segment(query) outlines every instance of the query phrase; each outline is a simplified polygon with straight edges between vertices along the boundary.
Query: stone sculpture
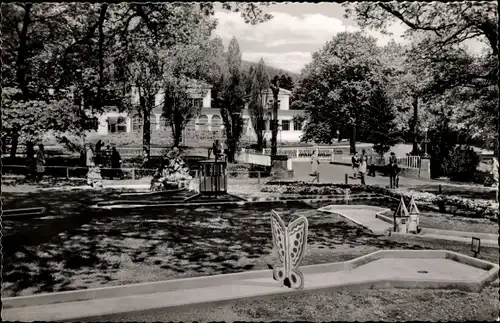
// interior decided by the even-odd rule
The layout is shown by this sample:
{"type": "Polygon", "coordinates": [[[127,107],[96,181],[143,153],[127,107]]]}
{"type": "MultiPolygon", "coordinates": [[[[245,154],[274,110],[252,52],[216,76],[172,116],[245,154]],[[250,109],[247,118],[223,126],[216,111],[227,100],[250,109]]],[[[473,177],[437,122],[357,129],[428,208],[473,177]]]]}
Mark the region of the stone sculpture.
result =
{"type": "Polygon", "coordinates": [[[156,172],[151,182],[151,191],[161,191],[175,189],[189,188],[189,184],[193,178],[189,174],[189,168],[185,164],[184,160],[180,156],[179,151],[175,148],[170,152],[169,152],[156,172]]]}
{"type": "Polygon", "coordinates": [[[273,245],[278,254],[281,265],[273,268],[273,278],[289,288],[302,289],[304,285],[304,277],[299,268],[300,263],[305,254],[307,244],[308,224],[307,218],[303,217],[297,218],[286,226],[278,213],[273,210],[271,212],[271,224],[273,245]]]}

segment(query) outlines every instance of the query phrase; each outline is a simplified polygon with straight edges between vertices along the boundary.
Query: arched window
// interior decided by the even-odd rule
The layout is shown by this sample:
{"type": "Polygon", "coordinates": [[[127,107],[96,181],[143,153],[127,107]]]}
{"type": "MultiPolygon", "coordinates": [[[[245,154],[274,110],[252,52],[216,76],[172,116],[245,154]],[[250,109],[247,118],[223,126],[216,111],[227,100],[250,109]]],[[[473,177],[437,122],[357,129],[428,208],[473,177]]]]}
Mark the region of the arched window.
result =
{"type": "Polygon", "coordinates": [[[141,116],[137,113],[132,118],[132,131],[136,131],[137,132],[141,130],[142,128],[142,120],[141,116]]]}
{"type": "Polygon", "coordinates": [[[208,129],[208,117],[205,115],[201,115],[199,118],[198,123],[199,127],[199,131],[207,131],[208,129]]]}
{"type": "Polygon", "coordinates": [[[219,130],[221,129],[222,121],[221,117],[218,115],[213,115],[211,120],[212,128],[213,131],[219,130]]]}
{"type": "Polygon", "coordinates": [[[117,116],[119,117],[108,117],[107,121],[108,125],[108,131],[109,133],[113,133],[126,132],[127,130],[127,125],[126,118],[122,116],[117,116]]]}

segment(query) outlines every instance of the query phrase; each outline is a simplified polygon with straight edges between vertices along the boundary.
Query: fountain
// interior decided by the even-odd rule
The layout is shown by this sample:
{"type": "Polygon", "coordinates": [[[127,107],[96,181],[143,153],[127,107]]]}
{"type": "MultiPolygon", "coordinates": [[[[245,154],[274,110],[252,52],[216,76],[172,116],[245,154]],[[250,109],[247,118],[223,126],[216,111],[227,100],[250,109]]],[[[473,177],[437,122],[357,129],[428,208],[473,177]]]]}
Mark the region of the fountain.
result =
{"type": "Polygon", "coordinates": [[[167,158],[163,159],[162,163],[156,172],[152,179],[150,189],[152,192],[156,192],[185,189],[191,189],[194,185],[190,185],[194,178],[189,174],[189,170],[184,161],[180,156],[178,149],[175,148],[167,154],[167,158]]]}

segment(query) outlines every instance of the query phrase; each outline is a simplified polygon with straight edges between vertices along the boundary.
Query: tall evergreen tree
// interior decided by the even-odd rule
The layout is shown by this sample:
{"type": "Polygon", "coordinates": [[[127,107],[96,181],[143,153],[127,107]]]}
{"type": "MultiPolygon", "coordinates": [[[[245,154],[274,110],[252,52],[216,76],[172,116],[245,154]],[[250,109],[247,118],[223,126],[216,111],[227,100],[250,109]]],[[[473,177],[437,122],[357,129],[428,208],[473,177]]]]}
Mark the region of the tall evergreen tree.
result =
{"type": "Polygon", "coordinates": [[[375,90],[370,100],[371,105],[367,114],[363,121],[362,127],[366,130],[366,137],[368,141],[373,143],[374,150],[381,155],[389,151],[390,147],[402,141],[400,134],[397,130],[395,110],[391,101],[388,97],[383,88],[379,85],[375,90]]]}
{"type": "Polygon", "coordinates": [[[257,149],[262,150],[264,143],[265,122],[264,117],[264,106],[266,99],[266,93],[269,88],[269,79],[263,58],[261,58],[258,65],[253,71],[251,79],[251,86],[250,93],[249,108],[252,120],[252,125],[256,134],[257,140],[257,149]]]}
{"type": "Polygon", "coordinates": [[[223,120],[226,134],[226,143],[228,150],[228,162],[234,162],[234,157],[237,150],[243,127],[242,111],[245,105],[245,84],[243,75],[241,71],[241,52],[237,41],[234,36],[230,42],[228,47],[227,64],[227,75],[222,78],[223,87],[219,94],[221,98],[220,103],[221,116],[223,120]]]}

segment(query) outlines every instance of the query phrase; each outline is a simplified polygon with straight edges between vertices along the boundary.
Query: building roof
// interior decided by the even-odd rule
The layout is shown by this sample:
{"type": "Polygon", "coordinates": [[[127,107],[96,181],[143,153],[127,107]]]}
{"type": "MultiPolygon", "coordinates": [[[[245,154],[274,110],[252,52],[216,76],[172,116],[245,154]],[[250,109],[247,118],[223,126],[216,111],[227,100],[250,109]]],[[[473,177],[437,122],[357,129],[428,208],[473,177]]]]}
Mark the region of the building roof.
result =
{"type": "MultiPolygon", "coordinates": [[[[280,88],[279,89],[279,95],[291,95],[292,92],[286,89],[280,88]]],[[[264,91],[264,94],[271,94],[272,96],[272,92],[271,89],[268,89],[264,91]]]]}
{"type": "MultiPolygon", "coordinates": [[[[304,110],[278,110],[278,117],[283,116],[290,116],[292,117],[298,115],[304,115],[304,110]]],[[[200,115],[206,114],[213,115],[219,115],[221,114],[219,109],[213,108],[202,108],[200,112],[200,115]]],[[[250,116],[250,112],[247,108],[242,111],[243,116],[246,117],[250,116]]],[[[271,113],[272,109],[265,109],[263,114],[271,113]]]]}

